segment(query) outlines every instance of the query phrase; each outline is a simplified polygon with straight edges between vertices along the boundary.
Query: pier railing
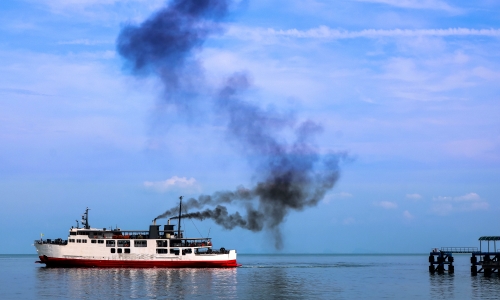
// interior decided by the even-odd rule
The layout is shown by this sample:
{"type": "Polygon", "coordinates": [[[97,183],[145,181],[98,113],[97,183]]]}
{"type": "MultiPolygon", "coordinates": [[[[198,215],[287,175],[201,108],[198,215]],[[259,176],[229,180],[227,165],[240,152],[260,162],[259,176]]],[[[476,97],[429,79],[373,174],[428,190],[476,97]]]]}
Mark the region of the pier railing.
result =
{"type": "Polygon", "coordinates": [[[478,252],[478,248],[476,247],[441,247],[440,251],[450,253],[471,253],[478,252]]]}

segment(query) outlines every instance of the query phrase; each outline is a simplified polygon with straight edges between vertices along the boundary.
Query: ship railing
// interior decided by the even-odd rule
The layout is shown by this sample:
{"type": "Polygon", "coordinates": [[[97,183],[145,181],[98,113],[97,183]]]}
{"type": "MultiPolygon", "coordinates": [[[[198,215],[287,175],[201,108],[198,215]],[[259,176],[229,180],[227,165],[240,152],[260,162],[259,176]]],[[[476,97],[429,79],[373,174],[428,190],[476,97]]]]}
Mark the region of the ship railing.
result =
{"type": "Polygon", "coordinates": [[[44,239],[39,239],[34,241],[35,244],[45,244],[62,245],[67,245],[68,243],[68,241],[67,240],[63,240],[59,238],[54,240],[50,239],[48,239],[42,240],[44,239]]]}
{"type": "Polygon", "coordinates": [[[209,239],[204,240],[196,239],[188,239],[184,240],[181,240],[181,242],[176,242],[178,243],[172,242],[172,244],[177,244],[177,246],[182,247],[211,247],[212,245],[211,240],[209,239]]]}
{"type": "Polygon", "coordinates": [[[205,248],[197,248],[195,252],[195,254],[200,255],[204,255],[223,254],[229,254],[230,250],[227,250],[223,247],[219,249],[205,248]]]}
{"type": "Polygon", "coordinates": [[[142,234],[141,233],[129,234],[131,233],[120,234],[114,234],[112,235],[108,233],[104,235],[89,235],[90,240],[91,239],[148,239],[149,235],[147,231],[142,234]]]}

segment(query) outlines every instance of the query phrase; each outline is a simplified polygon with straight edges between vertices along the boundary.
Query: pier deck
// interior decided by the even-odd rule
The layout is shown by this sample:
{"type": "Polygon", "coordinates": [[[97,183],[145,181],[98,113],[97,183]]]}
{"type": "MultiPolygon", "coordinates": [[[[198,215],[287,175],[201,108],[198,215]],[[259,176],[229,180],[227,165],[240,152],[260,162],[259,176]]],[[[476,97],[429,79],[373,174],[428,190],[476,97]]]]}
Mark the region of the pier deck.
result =
{"type": "Polygon", "coordinates": [[[432,249],[429,256],[429,272],[434,273],[436,272],[440,274],[447,272],[450,274],[454,274],[454,268],[453,264],[454,260],[453,254],[466,253],[471,253],[470,263],[471,261],[471,275],[475,277],[478,273],[482,273],[486,276],[490,276],[494,273],[500,274],[500,251],[497,251],[496,245],[496,241],[500,241],[500,236],[483,236],[478,239],[480,243],[479,249],[476,247],[441,247],[440,249],[436,248],[432,249]],[[487,251],[483,251],[483,241],[487,242],[487,251]],[[490,249],[490,242],[493,242],[493,249],[490,249]]]}

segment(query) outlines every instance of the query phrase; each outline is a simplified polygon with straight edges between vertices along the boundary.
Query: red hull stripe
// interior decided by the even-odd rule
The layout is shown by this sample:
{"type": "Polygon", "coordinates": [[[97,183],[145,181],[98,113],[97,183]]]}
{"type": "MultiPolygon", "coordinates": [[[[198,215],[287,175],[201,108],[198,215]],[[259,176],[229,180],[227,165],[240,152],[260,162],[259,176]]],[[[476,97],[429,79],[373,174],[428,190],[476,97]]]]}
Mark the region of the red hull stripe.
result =
{"type": "Polygon", "coordinates": [[[179,261],[149,260],[100,260],[78,259],[55,258],[40,256],[41,263],[45,264],[49,267],[98,267],[121,268],[223,268],[236,267],[240,266],[235,260],[217,261],[179,261]]]}

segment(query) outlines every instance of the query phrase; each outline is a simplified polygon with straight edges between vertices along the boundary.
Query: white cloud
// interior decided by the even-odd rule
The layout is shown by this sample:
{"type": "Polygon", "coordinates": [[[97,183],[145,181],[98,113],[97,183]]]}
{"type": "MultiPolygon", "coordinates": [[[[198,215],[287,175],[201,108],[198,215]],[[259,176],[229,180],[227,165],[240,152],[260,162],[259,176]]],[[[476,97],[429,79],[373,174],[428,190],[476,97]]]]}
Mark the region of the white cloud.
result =
{"type": "Polygon", "coordinates": [[[422,198],[423,197],[419,194],[416,193],[412,194],[406,194],[406,198],[411,199],[417,200],[422,198]]]}
{"type": "Polygon", "coordinates": [[[271,37],[301,38],[318,39],[342,39],[365,38],[398,37],[411,37],[434,36],[438,37],[457,36],[481,36],[500,37],[500,29],[481,29],[459,28],[435,29],[366,29],[358,31],[353,31],[337,29],[333,29],[327,26],[321,26],[307,30],[289,29],[284,30],[280,29],[266,28],[260,28],[233,26],[228,29],[227,35],[230,36],[244,39],[267,40],[271,37]]]}
{"type": "Polygon", "coordinates": [[[488,80],[496,80],[496,81],[500,80],[500,72],[497,72],[489,68],[487,68],[483,66],[480,66],[473,69],[473,74],[478,77],[488,80]]]}
{"type": "Polygon", "coordinates": [[[376,203],[376,205],[381,207],[385,209],[392,209],[397,208],[397,204],[393,202],[387,201],[383,201],[376,203]]]}
{"type": "Polygon", "coordinates": [[[456,13],[460,12],[460,10],[451,6],[444,1],[434,0],[354,0],[360,2],[364,2],[379,3],[397,7],[413,9],[424,9],[437,10],[441,10],[449,12],[456,13]]]}
{"type": "Polygon", "coordinates": [[[165,5],[165,0],[25,0],[36,5],[43,5],[52,13],[68,16],[75,18],[84,17],[87,22],[111,22],[115,23],[124,21],[124,13],[129,21],[134,21],[139,22],[151,14],[152,11],[156,10],[165,5]]]}
{"type": "Polygon", "coordinates": [[[171,190],[176,190],[180,189],[185,190],[198,190],[198,185],[196,180],[192,177],[188,179],[185,177],[174,176],[164,181],[155,181],[157,182],[145,181],[143,185],[147,188],[153,189],[161,192],[165,192],[171,190]]]}
{"type": "Polygon", "coordinates": [[[440,215],[446,215],[453,212],[459,212],[480,210],[484,210],[489,208],[489,203],[481,199],[481,197],[476,193],[472,192],[461,196],[454,197],[446,196],[440,196],[432,198],[435,202],[431,208],[431,212],[440,215]]]}
{"type": "Polygon", "coordinates": [[[403,217],[408,220],[410,220],[414,219],[414,216],[407,210],[406,209],[403,213],[403,217]]]}
{"type": "Polygon", "coordinates": [[[456,201],[479,201],[481,200],[480,196],[476,193],[469,193],[467,194],[462,196],[456,197],[453,199],[456,201]]]}
{"type": "Polygon", "coordinates": [[[74,40],[62,41],[58,42],[58,44],[63,45],[82,45],[89,46],[103,44],[112,44],[115,42],[112,40],[100,40],[80,39],[76,39],[74,40]]]}
{"type": "Polygon", "coordinates": [[[353,195],[347,192],[341,192],[337,193],[331,194],[323,199],[323,202],[328,204],[329,203],[333,200],[336,199],[343,199],[352,198],[353,196],[353,195]]]}
{"type": "Polygon", "coordinates": [[[434,197],[433,200],[436,201],[453,201],[457,202],[474,201],[481,201],[481,200],[480,196],[476,193],[471,192],[471,193],[466,194],[461,196],[454,197],[446,196],[442,196],[434,197]]]}
{"type": "Polygon", "coordinates": [[[350,193],[346,192],[338,192],[340,193],[335,193],[331,195],[331,199],[342,199],[351,198],[354,196],[350,193]]]}
{"type": "Polygon", "coordinates": [[[437,196],[439,197],[434,197],[433,200],[436,201],[452,201],[453,199],[452,197],[446,196],[437,196]]]}
{"type": "Polygon", "coordinates": [[[144,5],[155,3],[153,4],[157,5],[164,2],[160,0],[43,0],[38,2],[46,5],[56,10],[71,7],[75,8],[76,7],[80,8],[83,7],[97,6],[110,5],[114,5],[114,4],[127,2],[132,3],[140,3],[144,5]]]}

